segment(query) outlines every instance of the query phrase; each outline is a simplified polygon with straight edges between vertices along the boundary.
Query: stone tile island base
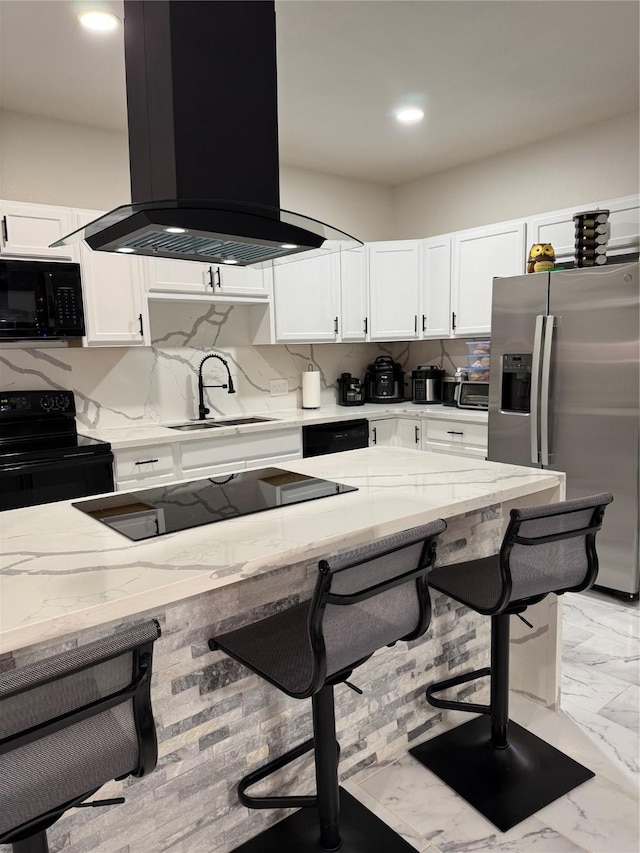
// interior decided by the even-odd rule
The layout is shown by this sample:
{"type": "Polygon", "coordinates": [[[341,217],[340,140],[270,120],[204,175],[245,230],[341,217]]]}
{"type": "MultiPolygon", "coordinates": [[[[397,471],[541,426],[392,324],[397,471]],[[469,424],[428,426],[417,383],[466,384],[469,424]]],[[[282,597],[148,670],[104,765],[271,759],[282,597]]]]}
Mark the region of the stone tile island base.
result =
{"type": "MultiPolygon", "coordinates": [[[[209,636],[277,612],[307,598],[316,578],[317,560],[282,568],[115,623],[105,624],[77,635],[22,649],[0,659],[3,668],[18,667],[104,635],[123,626],[155,617],[162,624],[162,636],[155,646],[152,697],[159,742],[158,768],[145,778],[114,782],[102,788],[95,798],[124,794],[125,805],[70,811],[48,831],[51,852],[78,853],[226,853],[283,816],[286,812],[250,811],[237,802],[236,783],[243,775],[311,735],[311,701],[290,699],[221,653],[207,650],[209,636]]],[[[424,696],[428,683],[489,664],[490,621],[439,594],[432,595],[433,613],[430,628],[423,639],[380,650],[353,674],[352,680],[364,693],[360,696],[343,684],[336,688],[336,724],[341,747],[340,774],[343,781],[364,767],[394,760],[413,744],[457,723],[460,715],[430,707],[424,696]]],[[[527,612],[535,630],[512,625],[513,687],[555,707],[557,703],[558,601],[552,596],[527,612]]],[[[500,504],[451,518],[437,550],[441,565],[497,552],[511,504],[500,504]]],[[[313,793],[313,762],[308,756],[269,781],[279,780],[281,792],[313,793]]],[[[519,506],[557,500],[555,489],[516,501],[519,506]]],[[[477,691],[481,702],[488,699],[486,686],[478,682],[459,688],[458,698],[477,691]]]]}

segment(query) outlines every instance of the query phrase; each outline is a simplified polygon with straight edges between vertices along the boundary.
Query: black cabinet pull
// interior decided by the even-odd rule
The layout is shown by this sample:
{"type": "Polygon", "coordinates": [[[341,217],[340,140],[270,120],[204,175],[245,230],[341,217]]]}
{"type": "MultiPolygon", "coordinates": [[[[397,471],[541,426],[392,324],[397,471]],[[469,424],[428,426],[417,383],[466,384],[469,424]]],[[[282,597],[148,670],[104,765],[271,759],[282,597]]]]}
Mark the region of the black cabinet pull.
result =
{"type": "Polygon", "coordinates": [[[215,278],[216,276],[215,286],[221,289],[222,286],[221,281],[221,274],[220,269],[218,266],[215,271],[215,278]]]}
{"type": "Polygon", "coordinates": [[[149,459],[147,460],[137,461],[133,464],[138,465],[140,465],[154,463],[156,463],[160,460],[156,459],[149,459]]]}
{"type": "Polygon", "coordinates": [[[447,434],[464,436],[463,435],[465,434],[461,431],[456,431],[450,430],[452,431],[447,431],[447,434]]]}
{"type": "Polygon", "coordinates": [[[366,316],[364,319],[364,334],[367,334],[368,332],[368,319],[366,316]]]}
{"type": "Polygon", "coordinates": [[[338,334],[338,317],[336,316],[334,320],[334,332],[337,336],[338,334]]]}
{"type": "Polygon", "coordinates": [[[415,431],[415,443],[418,444],[419,442],[419,427],[417,426],[414,427],[415,431]]]}
{"type": "Polygon", "coordinates": [[[141,312],[138,316],[139,324],[139,333],[141,337],[144,337],[143,318],[141,312]]]}
{"type": "Polygon", "coordinates": [[[417,334],[418,328],[418,314],[414,315],[414,333],[417,334]]]}
{"type": "Polygon", "coordinates": [[[452,312],[452,330],[455,331],[456,325],[456,316],[455,312],[452,312]]]}
{"type": "Polygon", "coordinates": [[[423,314],[422,317],[422,332],[425,333],[426,331],[426,321],[427,319],[425,314],[423,314]]]}
{"type": "Polygon", "coordinates": [[[377,444],[377,431],[375,427],[373,427],[372,430],[372,442],[374,445],[377,444]]]}
{"type": "Polygon", "coordinates": [[[7,220],[6,216],[3,216],[2,221],[2,225],[3,235],[5,243],[9,242],[8,241],[8,227],[7,220]]]}
{"type": "Polygon", "coordinates": [[[211,266],[208,271],[209,281],[208,286],[210,286],[213,291],[214,286],[213,275],[213,269],[211,266]]]}

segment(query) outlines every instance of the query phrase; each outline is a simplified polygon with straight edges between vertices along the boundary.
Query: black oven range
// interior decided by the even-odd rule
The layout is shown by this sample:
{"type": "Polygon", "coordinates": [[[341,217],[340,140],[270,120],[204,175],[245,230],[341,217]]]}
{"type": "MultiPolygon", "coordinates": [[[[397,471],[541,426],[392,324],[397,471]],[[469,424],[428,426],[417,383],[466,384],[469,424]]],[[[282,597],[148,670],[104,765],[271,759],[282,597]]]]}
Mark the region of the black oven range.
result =
{"type": "Polygon", "coordinates": [[[41,391],[0,391],[0,510],[6,510],[114,491],[113,456],[109,443],[77,434],[74,394],[67,390],[45,390],[41,391]]]}

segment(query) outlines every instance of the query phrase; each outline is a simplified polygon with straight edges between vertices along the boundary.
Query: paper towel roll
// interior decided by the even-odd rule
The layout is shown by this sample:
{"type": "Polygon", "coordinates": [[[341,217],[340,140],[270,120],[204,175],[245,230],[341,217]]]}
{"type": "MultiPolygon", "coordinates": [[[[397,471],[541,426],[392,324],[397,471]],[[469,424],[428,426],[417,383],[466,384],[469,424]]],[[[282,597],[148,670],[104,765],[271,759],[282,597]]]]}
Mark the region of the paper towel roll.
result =
{"type": "Polygon", "coordinates": [[[308,370],[302,374],[302,409],[316,409],[320,408],[320,371],[308,370]]]}

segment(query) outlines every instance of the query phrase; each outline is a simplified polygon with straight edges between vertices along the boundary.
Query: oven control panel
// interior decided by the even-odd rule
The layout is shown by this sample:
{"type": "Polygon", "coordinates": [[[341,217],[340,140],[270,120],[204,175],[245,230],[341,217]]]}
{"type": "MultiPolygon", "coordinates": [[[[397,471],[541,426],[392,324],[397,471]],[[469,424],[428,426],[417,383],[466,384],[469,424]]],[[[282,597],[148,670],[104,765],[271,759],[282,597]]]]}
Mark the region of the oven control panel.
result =
{"type": "Polygon", "coordinates": [[[65,390],[55,390],[51,391],[22,391],[0,392],[0,418],[16,416],[25,417],[40,417],[48,415],[75,415],[75,406],[73,392],[65,390]]]}

